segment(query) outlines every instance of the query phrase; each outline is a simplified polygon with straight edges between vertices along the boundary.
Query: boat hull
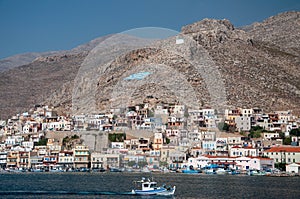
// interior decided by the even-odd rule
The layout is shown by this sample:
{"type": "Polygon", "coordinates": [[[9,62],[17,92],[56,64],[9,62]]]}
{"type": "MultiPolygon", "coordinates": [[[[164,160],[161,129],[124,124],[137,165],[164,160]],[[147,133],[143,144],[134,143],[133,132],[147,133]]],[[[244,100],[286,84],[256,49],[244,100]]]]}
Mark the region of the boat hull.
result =
{"type": "Polygon", "coordinates": [[[132,192],[137,195],[157,195],[158,193],[167,191],[167,189],[160,187],[154,190],[133,190],[132,192]]]}
{"type": "Polygon", "coordinates": [[[165,189],[167,188],[160,187],[154,190],[149,190],[145,191],[141,190],[132,190],[132,193],[136,195],[154,195],[167,196],[174,195],[176,189],[175,185],[174,187],[170,189],[165,189]]]}

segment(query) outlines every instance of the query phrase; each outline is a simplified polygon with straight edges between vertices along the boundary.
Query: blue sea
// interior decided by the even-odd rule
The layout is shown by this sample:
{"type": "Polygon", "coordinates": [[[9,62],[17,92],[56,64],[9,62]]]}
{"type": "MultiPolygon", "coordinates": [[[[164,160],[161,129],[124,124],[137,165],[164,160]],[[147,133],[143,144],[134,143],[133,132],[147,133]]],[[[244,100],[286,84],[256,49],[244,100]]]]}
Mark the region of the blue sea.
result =
{"type": "Polygon", "coordinates": [[[268,177],[264,176],[222,175],[188,174],[174,173],[163,174],[157,173],[64,173],[0,173],[0,198],[95,198],[163,198],[158,196],[145,197],[130,195],[133,185],[133,180],[139,180],[143,177],[152,178],[160,184],[176,185],[176,193],[172,198],[250,198],[300,198],[300,177],[268,177]]]}

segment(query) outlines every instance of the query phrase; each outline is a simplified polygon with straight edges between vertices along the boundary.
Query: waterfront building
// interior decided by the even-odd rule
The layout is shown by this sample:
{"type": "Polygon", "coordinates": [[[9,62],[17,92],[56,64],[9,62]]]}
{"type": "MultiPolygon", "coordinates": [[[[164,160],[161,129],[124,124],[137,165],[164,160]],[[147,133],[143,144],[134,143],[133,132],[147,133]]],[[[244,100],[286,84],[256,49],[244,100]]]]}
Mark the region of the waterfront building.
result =
{"type": "Polygon", "coordinates": [[[74,165],[74,160],[73,151],[61,151],[58,156],[58,164],[62,166],[64,168],[72,168],[74,165]]]}
{"type": "Polygon", "coordinates": [[[0,169],[2,169],[6,168],[7,160],[7,152],[3,151],[5,152],[0,152],[0,169]]]}
{"type": "Polygon", "coordinates": [[[277,147],[272,147],[264,152],[263,154],[268,157],[274,159],[275,163],[289,163],[287,164],[294,163],[300,163],[300,147],[296,146],[279,146],[277,147]]]}
{"type": "Polygon", "coordinates": [[[237,157],[235,160],[237,169],[245,171],[246,170],[261,170],[259,171],[266,170],[272,170],[275,168],[274,165],[274,160],[270,158],[254,157],[237,157]]]}
{"type": "Polygon", "coordinates": [[[50,170],[56,167],[58,160],[57,161],[57,156],[55,155],[45,155],[43,158],[43,167],[47,170],[49,171],[50,170]]]}
{"type": "Polygon", "coordinates": [[[32,152],[34,151],[30,152],[30,164],[31,168],[35,169],[40,168],[44,167],[43,166],[43,161],[44,157],[43,156],[39,156],[37,152],[32,152]]]}
{"type": "Polygon", "coordinates": [[[300,172],[300,163],[290,163],[292,164],[287,164],[286,167],[286,172],[289,173],[299,174],[300,172]]]}
{"type": "Polygon", "coordinates": [[[99,152],[92,152],[91,155],[91,168],[94,169],[104,168],[104,161],[105,161],[104,159],[105,155],[99,152]]]}
{"type": "Polygon", "coordinates": [[[19,168],[20,164],[19,164],[20,162],[19,151],[9,151],[7,155],[7,159],[6,166],[8,168],[19,168]]]}
{"type": "Polygon", "coordinates": [[[189,158],[186,164],[184,164],[188,167],[192,166],[195,168],[202,169],[210,166],[211,165],[216,165],[219,167],[230,169],[245,171],[248,170],[265,170],[274,169],[274,162],[273,160],[269,158],[255,157],[232,157],[214,156],[206,155],[204,156],[200,156],[196,158],[189,158]]]}
{"type": "Polygon", "coordinates": [[[73,148],[74,163],[74,167],[77,168],[89,168],[89,163],[90,161],[89,156],[90,156],[88,147],[84,145],[76,145],[74,149],[73,148]]]}
{"type": "Polygon", "coordinates": [[[98,152],[94,152],[92,153],[91,154],[91,168],[94,169],[103,168],[107,169],[112,168],[120,168],[121,159],[121,155],[119,154],[103,154],[98,152]]]}
{"type": "Polygon", "coordinates": [[[171,145],[163,145],[161,149],[161,161],[168,162],[168,161],[170,158],[170,154],[175,151],[175,146],[171,145]]]}
{"type": "Polygon", "coordinates": [[[28,151],[20,151],[19,154],[19,166],[20,168],[27,169],[31,168],[30,156],[30,152],[28,151]]]}

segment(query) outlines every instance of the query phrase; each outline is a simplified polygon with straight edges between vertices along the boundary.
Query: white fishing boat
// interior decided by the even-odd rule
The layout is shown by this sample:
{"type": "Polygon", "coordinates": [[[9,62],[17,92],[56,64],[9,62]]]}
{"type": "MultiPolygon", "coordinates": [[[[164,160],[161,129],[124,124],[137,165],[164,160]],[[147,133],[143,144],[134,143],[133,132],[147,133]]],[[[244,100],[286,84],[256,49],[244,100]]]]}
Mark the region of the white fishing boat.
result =
{"type": "Polygon", "coordinates": [[[166,185],[161,186],[157,186],[157,182],[153,181],[149,179],[142,178],[142,180],[138,181],[134,181],[135,185],[139,187],[137,189],[136,187],[132,190],[132,194],[141,195],[156,195],[169,196],[174,195],[176,188],[176,186],[170,187],[164,186],[166,185]]]}

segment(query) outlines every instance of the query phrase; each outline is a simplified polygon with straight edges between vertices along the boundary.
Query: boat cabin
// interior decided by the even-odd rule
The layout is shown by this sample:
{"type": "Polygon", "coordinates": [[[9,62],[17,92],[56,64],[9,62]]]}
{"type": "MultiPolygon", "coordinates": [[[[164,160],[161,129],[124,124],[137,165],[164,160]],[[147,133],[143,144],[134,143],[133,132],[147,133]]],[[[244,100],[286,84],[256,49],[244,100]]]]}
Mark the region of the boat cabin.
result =
{"type": "Polygon", "coordinates": [[[143,183],[142,184],[142,190],[153,190],[157,188],[157,183],[155,182],[145,182],[143,183]]]}
{"type": "Polygon", "coordinates": [[[152,190],[156,190],[157,188],[157,182],[152,181],[149,179],[145,180],[145,178],[144,178],[140,181],[134,181],[137,183],[141,186],[141,190],[146,191],[152,190]]]}

